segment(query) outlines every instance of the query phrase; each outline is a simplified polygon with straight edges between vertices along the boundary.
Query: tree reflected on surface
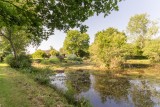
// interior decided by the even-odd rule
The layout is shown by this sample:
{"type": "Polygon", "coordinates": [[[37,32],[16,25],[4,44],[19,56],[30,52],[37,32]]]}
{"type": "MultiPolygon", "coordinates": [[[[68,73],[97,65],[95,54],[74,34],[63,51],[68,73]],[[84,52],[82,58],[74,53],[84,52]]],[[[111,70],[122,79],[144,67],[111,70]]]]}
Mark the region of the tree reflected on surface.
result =
{"type": "Polygon", "coordinates": [[[90,88],[91,82],[90,78],[90,74],[88,72],[84,71],[78,71],[74,72],[68,72],[67,75],[67,81],[66,82],[69,89],[75,92],[75,94],[80,94],[81,92],[85,92],[89,90],[90,88]]]}
{"type": "MultiPolygon", "coordinates": [[[[117,77],[113,76],[103,75],[94,75],[94,81],[95,79],[94,88],[98,93],[99,97],[101,98],[101,102],[104,104],[108,102],[109,101],[113,101],[116,103],[125,103],[131,105],[129,106],[138,107],[155,107],[155,106],[160,104],[160,100],[159,102],[160,96],[160,89],[158,92],[155,85],[155,84],[148,82],[150,81],[144,80],[130,80],[126,78],[117,77]],[[135,82],[130,82],[133,81],[135,82]]],[[[157,85],[158,87],[160,86],[158,85],[157,85]]]]}
{"type": "Polygon", "coordinates": [[[119,78],[104,76],[100,76],[96,75],[94,76],[95,78],[95,83],[94,87],[97,92],[99,93],[102,103],[104,103],[108,100],[106,99],[112,99],[118,102],[119,101],[126,100],[124,101],[128,100],[128,89],[130,88],[130,84],[128,80],[124,78],[119,78]]]}
{"type": "Polygon", "coordinates": [[[73,99],[69,97],[72,95],[78,100],[80,99],[78,98],[84,98],[90,101],[91,105],[93,105],[93,107],[159,107],[160,105],[160,86],[157,82],[153,82],[148,79],[144,80],[146,79],[130,78],[122,77],[110,74],[91,73],[81,70],[78,71],[70,71],[66,73],[65,87],[68,88],[66,92],[70,99],[72,100],[73,99]]]}
{"type": "Polygon", "coordinates": [[[145,81],[139,81],[139,84],[133,84],[131,91],[132,100],[135,106],[136,107],[154,107],[154,102],[152,101],[154,96],[151,94],[155,92],[152,91],[156,91],[151,89],[150,88],[147,82],[145,81]]]}

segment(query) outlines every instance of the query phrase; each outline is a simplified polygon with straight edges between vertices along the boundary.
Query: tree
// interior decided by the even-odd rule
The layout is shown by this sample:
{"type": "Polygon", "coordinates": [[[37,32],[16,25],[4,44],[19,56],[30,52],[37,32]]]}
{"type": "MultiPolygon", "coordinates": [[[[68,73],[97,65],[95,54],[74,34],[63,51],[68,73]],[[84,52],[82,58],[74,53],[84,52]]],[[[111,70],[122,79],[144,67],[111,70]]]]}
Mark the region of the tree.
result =
{"type": "Polygon", "coordinates": [[[66,54],[65,50],[64,50],[62,46],[59,50],[59,53],[62,54],[66,54]]]}
{"type": "Polygon", "coordinates": [[[24,30],[32,34],[32,36],[26,36],[33,40],[37,43],[40,43],[43,39],[47,39],[50,34],[54,32],[55,29],[67,31],[69,28],[80,27],[81,31],[85,31],[86,30],[86,26],[81,24],[83,22],[96,13],[97,15],[103,12],[105,16],[109,14],[112,10],[118,10],[118,8],[117,3],[121,1],[122,0],[116,0],[112,1],[102,0],[97,1],[91,0],[87,1],[81,0],[77,1],[63,0],[34,0],[1,0],[0,3],[0,36],[2,36],[6,39],[9,40],[11,46],[14,53],[15,58],[17,57],[15,49],[12,44],[12,41],[5,35],[6,33],[2,28],[8,29],[5,31],[8,31],[11,38],[12,32],[12,30],[14,26],[24,26],[28,29],[24,30]]]}
{"type": "Polygon", "coordinates": [[[95,14],[99,15],[100,13],[104,13],[105,16],[109,14],[113,10],[118,10],[118,8],[117,3],[123,0],[113,0],[115,1],[109,0],[38,0],[37,2],[36,11],[39,12],[39,15],[48,29],[49,27],[51,32],[52,31],[55,29],[67,31],[69,28],[80,27],[80,28],[82,32],[86,30],[86,26],[81,23],[83,22],[95,14]]]}
{"type": "Polygon", "coordinates": [[[143,54],[142,49],[143,49],[145,45],[145,41],[149,39],[158,32],[158,28],[156,24],[157,23],[150,20],[149,19],[148,15],[146,14],[138,14],[130,18],[130,20],[127,27],[127,30],[132,37],[134,38],[134,42],[136,45],[135,44],[138,54],[142,55],[143,54]]]}
{"type": "Polygon", "coordinates": [[[45,58],[46,57],[46,53],[43,51],[39,49],[40,50],[38,50],[34,53],[32,55],[33,58],[45,58]]]}
{"type": "Polygon", "coordinates": [[[90,51],[91,57],[93,60],[94,61],[102,66],[102,65],[107,67],[110,68],[117,68],[121,67],[121,65],[123,61],[124,54],[124,50],[123,46],[124,47],[126,43],[126,36],[123,32],[119,32],[117,29],[113,28],[109,28],[105,30],[97,33],[95,36],[95,39],[93,43],[90,48],[90,51]]]}
{"type": "Polygon", "coordinates": [[[17,58],[17,55],[19,55],[23,52],[25,52],[26,48],[32,41],[32,40],[27,37],[28,36],[31,34],[27,33],[26,33],[24,29],[25,29],[25,27],[13,26],[11,27],[13,28],[7,27],[2,27],[1,30],[2,31],[4,32],[2,36],[3,37],[2,40],[2,44],[1,44],[4,51],[6,50],[10,52],[11,53],[13,52],[14,53],[14,57],[17,58]]]}
{"type": "Polygon", "coordinates": [[[56,56],[58,53],[58,51],[51,46],[50,45],[50,49],[49,54],[52,56],[56,56]]]}
{"type": "Polygon", "coordinates": [[[15,59],[17,59],[17,49],[24,49],[26,45],[24,47],[24,42],[25,44],[27,39],[27,42],[29,39],[37,42],[38,43],[39,43],[40,37],[37,38],[37,37],[39,34],[35,32],[37,32],[41,33],[38,26],[40,26],[38,18],[37,18],[35,13],[34,15],[32,8],[29,8],[28,5],[27,1],[20,0],[18,1],[11,1],[1,0],[0,3],[0,35],[3,39],[5,41],[7,40],[8,42],[6,43],[10,44],[11,51],[13,52],[15,59]],[[36,28],[38,30],[33,30],[36,28]],[[21,43],[20,44],[20,45],[17,44],[21,43]]]}
{"type": "Polygon", "coordinates": [[[155,62],[159,62],[160,60],[160,38],[152,40],[150,40],[146,41],[146,45],[143,49],[144,52],[143,55],[148,56],[151,61],[155,62]]]}
{"type": "Polygon", "coordinates": [[[80,27],[82,32],[83,31],[85,30],[86,26],[82,25],[82,21],[83,22],[95,14],[99,15],[100,13],[104,13],[105,16],[109,14],[113,10],[118,10],[118,5],[117,7],[118,2],[123,1],[121,0],[113,0],[115,1],[109,0],[101,0],[97,1],[93,0],[77,0],[79,1],[73,0],[46,0],[11,0],[9,1],[5,0],[1,0],[0,3],[0,17],[4,20],[5,18],[5,23],[9,23],[20,24],[24,23],[24,22],[30,25],[31,25],[30,30],[30,32],[34,32],[36,34],[41,34],[41,36],[36,36],[45,38],[49,37],[47,35],[43,35],[46,30],[48,35],[49,34],[55,30],[55,29],[68,31],[69,28],[80,27]],[[48,30],[44,29],[44,26],[48,28],[48,30]]]}
{"type": "Polygon", "coordinates": [[[63,46],[65,51],[69,54],[77,54],[75,55],[80,56],[83,54],[81,54],[82,52],[86,53],[88,52],[89,44],[89,35],[85,33],[80,33],[79,31],[75,30],[71,30],[67,32],[67,35],[64,42],[63,46]]]}

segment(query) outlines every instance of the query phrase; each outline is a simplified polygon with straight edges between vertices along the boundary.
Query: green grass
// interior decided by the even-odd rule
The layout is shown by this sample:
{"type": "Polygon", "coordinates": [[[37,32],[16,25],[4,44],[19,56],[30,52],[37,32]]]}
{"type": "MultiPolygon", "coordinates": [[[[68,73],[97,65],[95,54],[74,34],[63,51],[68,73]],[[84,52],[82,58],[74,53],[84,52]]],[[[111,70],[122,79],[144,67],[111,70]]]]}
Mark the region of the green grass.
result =
{"type": "Polygon", "coordinates": [[[45,85],[41,85],[32,78],[27,75],[24,73],[18,72],[15,70],[9,67],[8,68],[6,64],[0,64],[0,103],[1,107],[72,107],[72,106],[68,104],[66,99],[62,96],[58,95],[58,94],[55,90],[50,87],[45,85]]]}

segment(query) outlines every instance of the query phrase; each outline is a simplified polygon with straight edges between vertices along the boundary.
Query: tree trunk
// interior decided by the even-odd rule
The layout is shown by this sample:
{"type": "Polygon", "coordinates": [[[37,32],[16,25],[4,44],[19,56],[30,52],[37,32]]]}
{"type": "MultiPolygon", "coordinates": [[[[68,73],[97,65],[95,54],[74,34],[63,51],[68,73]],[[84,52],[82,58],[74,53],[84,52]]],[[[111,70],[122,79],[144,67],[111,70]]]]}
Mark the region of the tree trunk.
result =
{"type": "Polygon", "coordinates": [[[13,54],[15,59],[17,59],[17,53],[14,45],[12,39],[12,26],[8,28],[9,35],[8,36],[8,40],[10,43],[11,49],[12,47],[13,54]]]}
{"type": "Polygon", "coordinates": [[[14,55],[14,58],[17,59],[17,53],[12,40],[12,26],[11,26],[7,28],[8,32],[8,35],[5,35],[4,32],[3,34],[1,30],[0,35],[1,36],[5,38],[9,41],[11,47],[14,55]]]}
{"type": "Polygon", "coordinates": [[[13,43],[12,40],[9,40],[12,50],[13,50],[14,58],[17,59],[17,53],[13,43]]]}

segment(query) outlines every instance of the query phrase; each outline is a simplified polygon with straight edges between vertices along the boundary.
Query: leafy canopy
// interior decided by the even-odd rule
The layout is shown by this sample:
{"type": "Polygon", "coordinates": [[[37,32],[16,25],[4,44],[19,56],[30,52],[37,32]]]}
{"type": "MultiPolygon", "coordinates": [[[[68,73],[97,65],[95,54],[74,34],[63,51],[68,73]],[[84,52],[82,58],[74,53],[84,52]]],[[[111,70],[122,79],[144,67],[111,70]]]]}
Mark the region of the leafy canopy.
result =
{"type": "Polygon", "coordinates": [[[33,58],[42,58],[46,57],[46,53],[42,50],[38,49],[40,50],[38,50],[34,53],[32,55],[33,58]]]}
{"type": "Polygon", "coordinates": [[[121,0],[93,0],[8,0],[1,0],[0,3],[0,20],[2,20],[4,25],[14,25],[12,24],[21,25],[29,25],[29,32],[35,33],[34,34],[34,35],[40,38],[46,39],[55,29],[67,31],[69,28],[80,27],[82,32],[87,27],[81,24],[90,17],[96,14],[104,13],[105,16],[109,14],[112,10],[118,10],[118,5],[117,7],[118,2],[123,1],[121,0]],[[44,28],[45,25],[47,29],[44,28]]]}
{"type": "Polygon", "coordinates": [[[135,39],[134,41],[140,48],[141,50],[145,45],[145,40],[150,39],[156,34],[157,34],[158,30],[158,27],[156,22],[150,20],[148,15],[146,14],[136,14],[136,15],[131,17],[129,23],[128,21],[127,31],[129,32],[130,36],[131,36],[135,39]]]}
{"type": "Polygon", "coordinates": [[[68,31],[69,28],[80,27],[81,31],[85,31],[86,30],[86,26],[81,23],[83,22],[95,14],[99,15],[100,13],[104,13],[105,16],[109,14],[113,10],[118,10],[118,5],[117,7],[118,2],[123,1],[121,0],[38,0],[37,3],[36,11],[38,12],[41,19],[44,19],[44,23],[43,23],[48,29],[49,27],[51,31],[55,29],[68,31]]]}
{"type": "Polygon", "coordinates": [[[58,51],[51,46],[50,45],[50,49],[49,52],[50,56],[54,56],[58,55],[58,51]]]}
{"type": "Polygon", "coordinates": [[[124,52],[123,48],[126,43],[126,36],[123,32],[119,32],[117,29],[113,28],[109,28],[103,31],[99,32],[95,35],[95,39],[93,44],[91,45],[90,49],[90,53],[92,58],[95,62],[108,67],[109,68],[121,66],[119,64],[122,60],[124,52]]]}
{"type": "Polygon", "coordinates": [[[142,54],[149,57],[151,61],[155,62],[159,62],[160,60],[160,38],[152,40],[150,40],[146,41],[146,45],[143,49],[144,53],[142,54]]]}
{"type": "Polygon", "coordinates": [[[65,51],[69,54],[76,54],[77,56],[81,56],[81,53],[84,53],[82,52],[86,53],[88,52],[89,44],[89,35],[85,33],[82,33],[76,30],[71,30],[67,32],[67,35],[65,39],[64,44],[63,46],[65,51]]]}
{"type": "Polygon", "coordinates": [[[143,49],[145,46],[146,41],[152,39],[153,36],[157,34],[159,28],[158,27],[156,22],[154,21],[152,21],[150,20],[148,15],[146,14],[137,14],[131,17],[129,23],[128,21],[127,31],[129,32],[130,36],[131,37],[135,40],[133,40],[134,48],[133,46],[135,54],[136,55],[140,56],[143,55],[143,49]]]}

